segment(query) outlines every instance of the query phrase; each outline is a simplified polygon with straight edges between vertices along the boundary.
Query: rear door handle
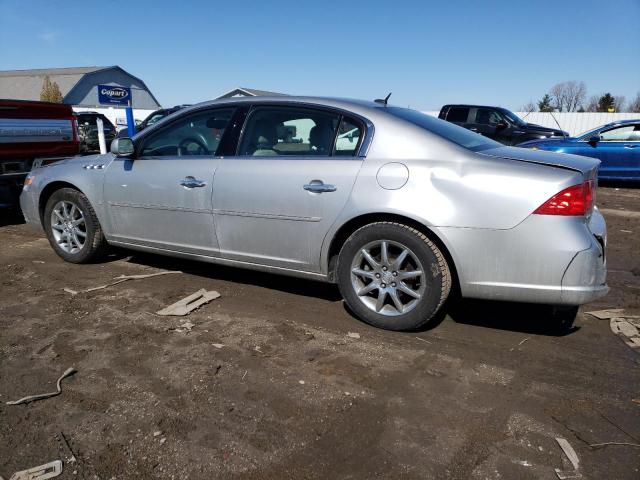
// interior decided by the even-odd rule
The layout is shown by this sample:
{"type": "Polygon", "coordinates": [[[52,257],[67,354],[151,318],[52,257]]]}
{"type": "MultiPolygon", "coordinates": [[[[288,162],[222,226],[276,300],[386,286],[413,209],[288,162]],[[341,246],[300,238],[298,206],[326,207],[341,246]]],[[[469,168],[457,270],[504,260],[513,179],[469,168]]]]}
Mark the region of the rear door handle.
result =
{"type": "Polygon", "coordinates": [[[192,189],[193,188],[205,187],[206,186],[206,182],[197,179],[192,176],[188,176],[183,179],[183,180],[179,182],[180,185],[186,188],[192,189]]]}
{"type": "Polygon", "coordinates": [[[315,193],[320,193],[333,192],[337,190],[336,186],[329,184],[325,184],[320,181],[312,181],[312,182],[303,186],[304,190],[306,190],[315,193]]]}

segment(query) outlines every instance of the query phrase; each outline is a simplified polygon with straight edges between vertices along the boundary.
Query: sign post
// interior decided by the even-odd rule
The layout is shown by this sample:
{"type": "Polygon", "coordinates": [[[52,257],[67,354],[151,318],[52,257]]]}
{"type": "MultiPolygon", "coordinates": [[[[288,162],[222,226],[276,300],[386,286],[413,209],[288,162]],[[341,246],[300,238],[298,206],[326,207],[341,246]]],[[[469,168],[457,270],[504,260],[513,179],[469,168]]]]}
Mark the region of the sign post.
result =
{"type": "Polygon", "coordinates": [[[135,125],[131,103],[132,98],[131,93],[131,88],[111,85],[98,84],[98,100],[100,104],[107,105],[122,105],[126,106],[125,110],[127,121],[128,136],[131,137],[135,134],[135,125]]]}
{"type": "Polygon", "coordinates": [[[135,134],[135,123],[133,115],[133,112],[130,101],[129,103],[125,110],[126,110],[127,128],[129,138],[133,137],[135,134]]]}

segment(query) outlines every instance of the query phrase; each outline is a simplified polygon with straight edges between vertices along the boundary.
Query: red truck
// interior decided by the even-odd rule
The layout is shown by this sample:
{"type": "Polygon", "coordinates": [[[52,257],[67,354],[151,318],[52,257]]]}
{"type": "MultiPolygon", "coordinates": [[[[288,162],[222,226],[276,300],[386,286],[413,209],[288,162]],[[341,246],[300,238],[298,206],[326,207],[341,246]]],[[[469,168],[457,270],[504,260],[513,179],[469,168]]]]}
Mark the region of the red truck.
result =
{"type": "Polygon", "coordinates": [[[17,203],[25,177],[32,168],[47,164],[79,153],[80,147],[77,123],[70,105],[42,102],[0,99],[0,208],[15,207],[17,203]]]}

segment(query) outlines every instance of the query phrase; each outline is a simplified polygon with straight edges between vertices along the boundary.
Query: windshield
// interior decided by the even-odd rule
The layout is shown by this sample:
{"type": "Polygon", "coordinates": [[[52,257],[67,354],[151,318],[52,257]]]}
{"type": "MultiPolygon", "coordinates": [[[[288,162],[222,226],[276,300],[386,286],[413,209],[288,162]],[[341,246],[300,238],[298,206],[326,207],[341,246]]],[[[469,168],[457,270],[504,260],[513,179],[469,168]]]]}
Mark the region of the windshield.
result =
{"type": "Polygon", "coordinates": [[[449,122],[430,116],[414,110],[396,107],[388,107],[384,110],[396,117],[400,118],[458,145],[473,151],[479,151],[487,149],[500,147],[502,144],[449,122]]]}
{"type": "Polygon", "coordinates": [[[510,122],[521,126],[526,125],[526,122],[522,120],[522,119],[512,112],[508,110],[504,109],[500,109],[500,111],[510,122]]]}

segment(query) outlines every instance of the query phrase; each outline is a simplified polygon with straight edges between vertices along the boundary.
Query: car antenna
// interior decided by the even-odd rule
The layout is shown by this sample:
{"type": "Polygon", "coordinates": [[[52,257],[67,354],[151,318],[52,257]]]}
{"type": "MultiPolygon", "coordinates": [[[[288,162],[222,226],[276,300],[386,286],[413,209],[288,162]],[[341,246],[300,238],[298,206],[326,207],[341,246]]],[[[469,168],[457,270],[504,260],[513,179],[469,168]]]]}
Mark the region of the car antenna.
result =
{"type": "Polygon", "coordinates": [[[560,125],[555,116],[554,116],[552,111],[549,111],[550,114],[559,128],[562,133],[564,139],[568,138],[565,132],[560,125]]]}
{"type": "Polygon", "coordinates": [[[388,104],[388,100],[390,97],[392,93],[391,91],[384,99],[374,99],[375,103],[379,103],[382,104],[386,106],[388,104]]]}

